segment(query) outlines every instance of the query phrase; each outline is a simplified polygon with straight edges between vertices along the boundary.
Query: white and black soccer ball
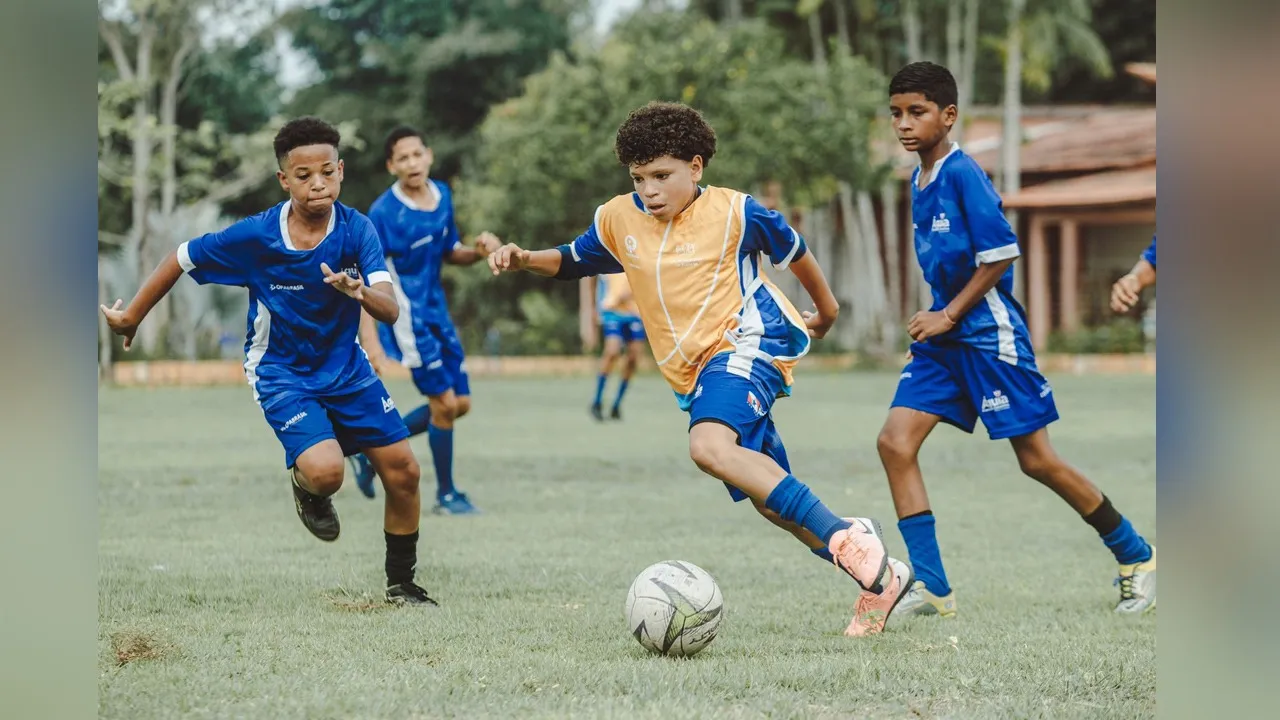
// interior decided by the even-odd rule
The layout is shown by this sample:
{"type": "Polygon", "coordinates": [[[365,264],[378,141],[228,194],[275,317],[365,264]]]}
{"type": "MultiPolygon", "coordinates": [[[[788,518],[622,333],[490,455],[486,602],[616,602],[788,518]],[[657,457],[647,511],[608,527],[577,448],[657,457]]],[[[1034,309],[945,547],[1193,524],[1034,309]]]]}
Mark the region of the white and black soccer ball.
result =
{"type": "Polygon", "coordinates": [[[655,653],[678,657],[690,657],[702,650],[715,639],[723,614],[723,599],[720,589],[710,574],[689,562],[671,560],[657,563],[645,569],[636,577],[627,594],[625,609],[628,630],[642,646],[655,653]]]}

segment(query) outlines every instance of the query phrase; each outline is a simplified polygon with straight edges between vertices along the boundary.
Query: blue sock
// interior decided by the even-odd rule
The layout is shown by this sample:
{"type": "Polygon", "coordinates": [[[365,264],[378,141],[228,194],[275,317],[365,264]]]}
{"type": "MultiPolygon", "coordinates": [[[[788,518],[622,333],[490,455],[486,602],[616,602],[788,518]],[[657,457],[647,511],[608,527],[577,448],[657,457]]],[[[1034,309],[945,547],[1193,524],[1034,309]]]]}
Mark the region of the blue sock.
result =
{"type": "Polygon", "coordinates": [[[834,514],[813,494],[809,488],[791,475],[787,475],[775,488],[766,499],[766,507],[780,516],[783,520],[798,524],[815,535],[825,543],[829,543],[832,536],[838,531],[850,527],[849,523],[842,520],[834,514]]]}
{"type": "Polygon", "coordinates": [[[1120,525],[1112,532],[1101,536],[1104,543],[1113,553],[1118,563],[1124,565],[1129,565],[1144,562],[1150,559],[1152,552],[1150,547],[1144,539],[1133,527],[1127,519],[1122,517],[1120,525]]]}
{"type": "Polygon", "coordinates": [[[915,515],[899,520],[898,527],[908,548],[909,558],[917,580],[923,581],[927,589],[936,596],[944,596],[952,591],[945,574],[935,533],[935,518],[930,510],[924,513],[915,515]]]}
{"type": "Polygon", "coordinates": [[[629,383],[629,380],[624,378],[620,382],[618,389],[616,398],[612,406],[615,411],[619,408],[629,383]]]}
{"type": "Polygon", "coordinates": [[[429,444],[432,452],[438,487],[437,492],[438,497],[454,492],[452,472],[453,446],[453,429],[444,430],[432,425],[428,427],[429,444]]]}
{"type": "Polygon", "coordinates": [[[404,416],[403,420],[408,428],[410,436],[420,435],[428,430],[430,417],[430,405],[424,404],[404,416]]]}
{"type": "Polygon", "coordinates": [[[597,383],[593,405],[598,406],[602,404],[602,398],[608,376],[605,374],[598,375],[597,383]]]}

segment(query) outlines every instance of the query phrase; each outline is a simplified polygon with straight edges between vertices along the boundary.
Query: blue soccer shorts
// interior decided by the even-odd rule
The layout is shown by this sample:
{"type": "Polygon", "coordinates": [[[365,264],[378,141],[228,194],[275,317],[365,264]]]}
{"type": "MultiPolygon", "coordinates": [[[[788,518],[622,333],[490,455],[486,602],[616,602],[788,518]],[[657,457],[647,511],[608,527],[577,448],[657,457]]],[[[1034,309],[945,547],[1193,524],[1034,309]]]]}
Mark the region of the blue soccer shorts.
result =
{"type": "MultiPolygon", "coordinates": [[[[731,371],[729,365],[730,353],[721,353],[708,362],[699,374],[694,391],[689,401],[690,428],[702,422],[716,422],[732,429],[737,434],[739,446],[768,455],[787,472],[791,472],[784,445],[771,417],[771,409],[776,398],[789,393],[780,371],[771,364],[757,360],[753,361],[747,374],[731,371]]],[[[735,503],[747,498],[746,493],[726,483],[726,488],[735,503]]]]}
{"type": "Polygon", "coordinates": [[[300,391],[281,391],[259,399],[265,417],[285,450],[285,468],[292,468],[305,450],[325,440],[337,439],[346,457],[365,449],[388,446],[407,438],[409,433],[393,401],[380,380],[376,380],[371,384],[353,391],[322,395],[300,391]]]}
{"type": "Polygon", "coordinates": [[[464,350],[453,324],[441,325],[427,325],[427,336],[417,339],[423,365],[411,369],[412,379],[419,392],[428,397],[440,395],[451,389],[458,396],[470,396],[469,376],[466,369],[464,350]]]}
{"type": "Polygon", "coordinates": [[[911,344],[912,358],[903,370],[891,407],[905,407],[933,414],[968,433],[973,432],[980,417],[992,441],[1027,435],[1047,426],[1059,418],[1049,382],[1035,368],[1012,365],[1001,360],[996,355],[961,344],[938,345],[926,342],[911,344]]]}
{"type": "Polygon", "coordinates": [[[647,340],[643,324],[638,317],[607,312],[602,314],[602,333],[605,338],[618,337],[625,344],[647,340]]]}

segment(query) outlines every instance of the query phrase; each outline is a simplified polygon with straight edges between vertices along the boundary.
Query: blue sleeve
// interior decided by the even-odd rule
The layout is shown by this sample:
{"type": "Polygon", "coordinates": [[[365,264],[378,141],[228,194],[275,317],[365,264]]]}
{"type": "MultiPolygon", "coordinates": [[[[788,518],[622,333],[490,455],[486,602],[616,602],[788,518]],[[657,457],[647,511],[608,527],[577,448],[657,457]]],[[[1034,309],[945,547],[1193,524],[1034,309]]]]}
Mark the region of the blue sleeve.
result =
{"type": "Polygon", "coordinates": [[[360,273],[369,287],[380,282],[391,282],[391,276],[387,269],[384,250],[373,222],[368,218],[358,213],[353,216],[353,232],[357,240],[360,273]]]}
{"type": "Polygon", "coordinates": [[[787,269],[791,263],[802,258],[807,253],[807,247],[801,235],[792,228],[781,213],[767,209],[752,197],[748,195],[745,201],[744,215],[746,227],[742,247],[743,252],[762,252],[767,254],[775,268],[780,271],[787,269]]]}
{"type": "Polygon", "coordinates": [[[1156,238],[1154,235],[1152,242],[1142,255],[1142,259],[1147,261],[1153,268],[1157,268],[1157,251],[1156,238]]]}
{"type": "Polygon", "coordinates": [[[1021,256],[1018,240],[1003,211],[1002,200],[989,179],[977,164],[971,161],[962,165],[955,179],[960,195],[960,204],[973,247],[977,264],[989,264],[1021,256]]]}
{"type": "Polygon", "coordinates": [[[610,251],[601,241],[597,232],[597,226],[594,221],[585,233],[579,235],[573,242],[557,247],[561,254],[561,263],[559,271],[555,277],[562,280],[572,280],[594,275],[622,273],[624,269],[610,251]]]}
{"type": "Polygon", "coordinates": [[[367,217],[372,226],[384,257],[388,254],[388,246],[387,242],[389,237],[388,233],[389,229],[378,204],[376,203],[371,207],[367,217]]]}
{"type": "Polygon", "coordinates": [[[185,272],[200,284],[214,284],[238,286],[247,286],[251,268],[254,264],[261,216],[254,216],[240,221],[220,231],[204,235],[181,244],[177,251],[179,263],[185,272]]]}

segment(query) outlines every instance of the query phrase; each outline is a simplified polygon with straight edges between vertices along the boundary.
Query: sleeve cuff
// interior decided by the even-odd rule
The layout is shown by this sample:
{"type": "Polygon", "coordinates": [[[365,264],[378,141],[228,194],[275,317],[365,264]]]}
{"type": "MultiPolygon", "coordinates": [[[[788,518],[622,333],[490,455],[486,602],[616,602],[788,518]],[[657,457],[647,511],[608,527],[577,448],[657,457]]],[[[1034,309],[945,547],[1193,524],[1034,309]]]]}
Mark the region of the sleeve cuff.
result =
{"type": "Polygon", "coordinates": [[[383,270],[381,271],[375,271],[369,274],[366,279],[369,286],[373,286],[379,283],[385,282],[389,283],[393,281],[390,274],[388,271],[383,270]]]}
{"type": "Polygon", "coordinates": [[[179,245],[176,252],[177,259],[183,271],[188,273],[195,269],[195,265],[190,258],[189,247],[189,240],[179,245]]]}
{"type": "Polygon", "coordinates": [[[802,238],[792,229],[793,244],[790,251],[782,261],[774,264],[774,268],[780,272],[787,270],[789,266],[792,262],[801,258],[807,249],[802,238]]]}
{"type": "Polygon", "coordinates": [[[978,265],[995,263],[1007,259],[1019,257],[1021,253],[1018,244],[1015,242],[1004,246],[978,252],[976,256],[976,261],[978,265]]]}

